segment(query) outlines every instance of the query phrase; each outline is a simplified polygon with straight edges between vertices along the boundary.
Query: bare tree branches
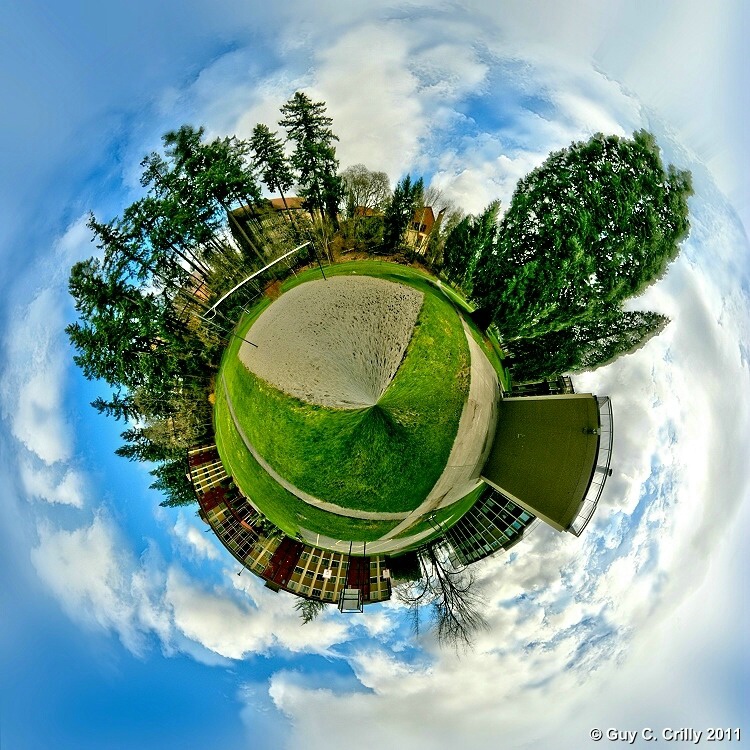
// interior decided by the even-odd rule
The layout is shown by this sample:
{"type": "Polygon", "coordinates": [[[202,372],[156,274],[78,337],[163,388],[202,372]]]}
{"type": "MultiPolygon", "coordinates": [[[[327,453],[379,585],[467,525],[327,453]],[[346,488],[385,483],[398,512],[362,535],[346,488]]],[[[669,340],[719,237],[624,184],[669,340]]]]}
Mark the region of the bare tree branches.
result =
{"type": "Polygon", "coordinates": [[[482,612],[486,604],[484,598],[476,588],[474,575],[465,568],[456,569],[448,558],[447,550],[437,544],[431,544],[418,551],[422,576],[420,580],[403,584],[396,588],[396,597],[408,607],[413,631],[418,636],[421,625],[421,616],[424,607],[429,607],[438,642],[442,645],[450,645],[457,650],[470,648],[473,644],[475,635],[489,626],[482,612]]]}

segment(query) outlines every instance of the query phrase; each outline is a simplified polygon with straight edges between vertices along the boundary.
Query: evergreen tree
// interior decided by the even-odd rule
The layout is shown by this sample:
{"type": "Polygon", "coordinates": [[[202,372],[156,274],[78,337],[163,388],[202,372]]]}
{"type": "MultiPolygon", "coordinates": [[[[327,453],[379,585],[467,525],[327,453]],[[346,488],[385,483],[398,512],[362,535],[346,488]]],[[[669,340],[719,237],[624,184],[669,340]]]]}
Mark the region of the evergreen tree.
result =
{"type": "Polygon", "coordinates": [[[408,173],[396,186],[389,204],[386,209],[384,219],[384,246],[387,251],[395,251],[401,246],[405,232],[414,215],[416,209],[422,200],[423,190],[423,181],[421,177],[413,183],[408,173]]]}
{"type": "Polygon", "coordinates": [[[668,322],[668,318],[660,314],[648,311],[628,312],[616,311],[600,311],[590,319],[565,328],[548,332],[535,337],[516,339],[506,346],[513,356],[512,375],[515,381],[537,380],[575,371],[594,369],[611,361],[618,357],[636,350],[661,331],[668,322]]]}
{"type": "Polygon", "coordinates": [[[295,608],[299,613],[303,624],[307,624],[315,620],[318,616],[325,608],[326,604],[323,600],[302,598],[295,603],[295,608]]]}
{"type": "Polygon", "coordinates": [[[342,193],[341,181],[337,174],[338,164],[334,143],[338,138],[331,129],[332,119],[325,114],[325,104],[321,102],[313,102],[304,92],[298,92],[281,108],[282,118],[278,123],[286,129],[288,139],[295,145],[290,161],[297,173],[300,192],[309,210],[327,217],[336,227],[338,208],[342,193]]]}
{"type": "Polygon", "coordinates": [[[472,293],[479,306],[488,311],[506,340],[549,332],[588,318],[599,306],[615,306],[656,279],[677,254],[679,244],[689,229],[687,199],[692,192],[690,174],[669,166],[665,172],[653,135],[640,130],[630,139],[598,134],[588,141],[575,144],[550,156],[544,163],[519,182],[495,241],[482,248],[472,293]]]}
{"type": "Polygon", "coordinates": [[[279,136],[274,133],[264,124],[257,124],[254,128],[250,142],[250,146],[254,153],[256,165],[260,170],[263,182],[270,191],[278,192],[286,209],[289,210],[284,193],[294,184],[294,177],[284,151],[283,144],[279,136]]]}
{"type": "Polygon", "coordinates": [[[195,492],[188,476],[189,468],[186,456],[182,456],[163,462],[149,473],[155,477],[155,481],[149,487],[166,494],[166,499],[159,504],[163,507],[176,507],[190,505],[197,502],[195,492]]]}
{"type": "Polygon", "coordinates": [[[497,219],[500,205],[499,201],[493,201],[479,216],[467,216],[456,225],[447,237],[443,251],[443,270],[450,279],[466,290],[470,289],[476,265],[483,248],[492,244],[497,232],[497,219]]]}

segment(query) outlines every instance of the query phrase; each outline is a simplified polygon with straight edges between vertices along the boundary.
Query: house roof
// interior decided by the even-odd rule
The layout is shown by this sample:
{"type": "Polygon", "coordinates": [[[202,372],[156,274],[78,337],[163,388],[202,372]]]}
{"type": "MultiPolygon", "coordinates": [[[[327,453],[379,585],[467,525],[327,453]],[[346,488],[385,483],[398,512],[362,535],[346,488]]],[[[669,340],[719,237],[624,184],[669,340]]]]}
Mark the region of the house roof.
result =
{"type": "Polygon", "coordinates": [[[299,210],[304,209],[304,199],[296,196],[285,196],[286,206],[281,198],[273,198],[268,201],[274,210],[299,210]]]}
{"type": "Polygon", "coordinates": [[[355,206],[354,211],[355,215],[359,217],[369,217],[382,216],[383,212],[373,208],[361,206],[355,206]]]}
{"type": "Polygon", "coordinates": [[[426,206],[416,210],[413,217],[412,221],[417,222],[426,226],[428,232],[435,222],[435,217],[434,212],[431,206],[426,206]]]}

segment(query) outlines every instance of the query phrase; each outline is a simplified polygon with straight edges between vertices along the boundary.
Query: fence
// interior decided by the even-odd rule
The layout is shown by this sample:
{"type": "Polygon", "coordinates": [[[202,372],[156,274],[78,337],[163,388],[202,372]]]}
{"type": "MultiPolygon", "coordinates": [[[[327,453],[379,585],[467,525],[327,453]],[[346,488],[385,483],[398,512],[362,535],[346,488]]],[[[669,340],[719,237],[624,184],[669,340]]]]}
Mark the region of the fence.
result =
{"type": "Polygon", "coordinates": [[[578,514],[568,531],[579,537],[587,526],[597,506],[607,479],[611,474],[610,465],[613,441],[613,418],[611,401],[609,397],[597,397],[600,423],[599,432],[599,446],[596,465],[593,474],[592,479],[578,514]]]}

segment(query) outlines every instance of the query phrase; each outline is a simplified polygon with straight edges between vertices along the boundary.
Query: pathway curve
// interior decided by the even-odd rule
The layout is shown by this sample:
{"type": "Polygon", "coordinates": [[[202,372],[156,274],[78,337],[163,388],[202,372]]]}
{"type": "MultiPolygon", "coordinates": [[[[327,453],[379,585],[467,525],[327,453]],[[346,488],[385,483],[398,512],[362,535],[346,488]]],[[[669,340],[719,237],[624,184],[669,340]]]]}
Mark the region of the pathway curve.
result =
{"type": "Polygon", "coordinates": [[[400,523],[381,538],[390,539],[402,532],[426,514],[434,510],[447,507],[462,499],[481,483],[480,474],[489,454],[497,423],[500,390],[496,372],[481,348],[476,342],[465,320],[460,316],[470,352],[470,384],[468,398],[463,408],[454,442],[445,468],[425,500],[400,523]]]}
{"type": "Polygon", "coordinates": [[[344,507],[321,500],[303,491],[279,475],[273,468],[257,451],[243,430],[236,417],[232,401],[228,391],[223,372],[222,375],[222,386],[233,423],[249,452],[266,472],[280,485],[304,502],[320,509],[342,516],[365,520],[376,520],[380,521],[399,520],[406,518],[409,514],[405,512],[392,513],[360,511],[344,507]]]}
{"type": "Polygon", "coordinates": [[[303,541],[313,546],[317,546],[335,551],[348,553],[351,547],[353,555],[384,554],[401,551],[407,547],[416,544],[434,534],[434,529],[429,529],[411,536],[397,539],[380,539],[368,542],[340,540],[300,527],[299,532],[303,541]]]}

